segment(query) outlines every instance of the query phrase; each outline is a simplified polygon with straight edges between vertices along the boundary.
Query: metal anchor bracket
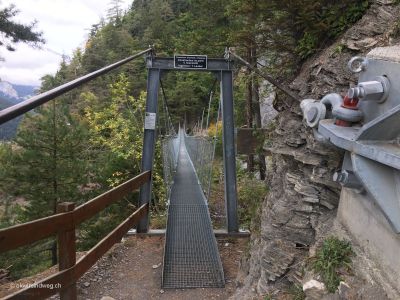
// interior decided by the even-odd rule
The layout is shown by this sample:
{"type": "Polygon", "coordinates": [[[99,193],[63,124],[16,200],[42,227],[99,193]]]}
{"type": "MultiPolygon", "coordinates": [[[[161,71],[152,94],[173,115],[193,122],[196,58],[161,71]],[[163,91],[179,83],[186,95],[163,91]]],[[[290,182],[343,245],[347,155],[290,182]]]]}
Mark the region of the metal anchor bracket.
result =
{"type": "Polygon", "coordinates": [[[396,79],[400,78],[400,63],[385,60],[355,57],[347,64],[353,72],[359,73],[359,82],[357,86],[349,90],[344,100],[339,94],[329,94],[320,101],[307,99],[302,101],[301,106],[305,120],[308,126],[313,128],[318,141],[328,141],[332,144],[347,151],[345,157],[341,171],[335,173],[334,179],[344,187],[351,188],[361,193],[368,193],[375,201],[396,233],[400,234],[400,82],[396,79]],[[357,105],[350,107],[346,105],[346,100],[353,99],[357,105]]]}

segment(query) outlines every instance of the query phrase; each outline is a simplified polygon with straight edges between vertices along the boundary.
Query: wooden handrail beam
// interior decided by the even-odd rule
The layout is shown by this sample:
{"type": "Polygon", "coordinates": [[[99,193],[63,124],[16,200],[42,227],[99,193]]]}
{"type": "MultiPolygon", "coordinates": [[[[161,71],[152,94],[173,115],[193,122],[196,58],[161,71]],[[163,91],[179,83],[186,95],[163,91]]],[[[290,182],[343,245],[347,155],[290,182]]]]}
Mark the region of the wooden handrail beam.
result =
{"type": "Polygon", "coordinates": [[[123,197],[140,187],[144,183],[150,180],[151,176],[151,171],[146,171],[111,190],[85,203],[78,207],[73,211],[54,215],[22,224],[20,224],[0,230],[0,253],[14,249],[23,246],[28,245],[40,240],[56,234],[60,231],[69,229],[75,227],[84,221],[92,217],[101,211],[106,207],[118,201],[123,197]]]}
{"type": "Polygon", "coordinates": [[[119,200],[133,191],[137,189],[146,182],[150,181],[151,175],[151,171],[146,171],[135,177],[118,186],[113,189],[108,191],[85,203],[75,209],[74,214],[74,221],[76,225],[77,225],[90,218],[101,211],[108,206],[116,202],[115,198],[119,200]]]}
{"type": "Polygon", "coordinates": [[[7,296],[2,299],[11,299],[15,300],[20,299],[44,299],[57,293],[76,283],[79,278],[96,263],[98,259],[102,257],[116,242],[120,241],[129,229],[138,224],[141,218],[148,212],[149,204],[144,204],[122,223],[104,238],[93,248],[72,267],[63,271],[59,272],[40,281],[31,286],[7,296]]]}
{"type": "Polygon", "coordinates": [[[31,244],[35,242],[57,234],[58,231],[64,229],[64,230],[73,225],[73,212],[66,213],[61,213],[44,218],[6,228],[0,230],[0,253],[15,249],[19,247],[31,244]]]}

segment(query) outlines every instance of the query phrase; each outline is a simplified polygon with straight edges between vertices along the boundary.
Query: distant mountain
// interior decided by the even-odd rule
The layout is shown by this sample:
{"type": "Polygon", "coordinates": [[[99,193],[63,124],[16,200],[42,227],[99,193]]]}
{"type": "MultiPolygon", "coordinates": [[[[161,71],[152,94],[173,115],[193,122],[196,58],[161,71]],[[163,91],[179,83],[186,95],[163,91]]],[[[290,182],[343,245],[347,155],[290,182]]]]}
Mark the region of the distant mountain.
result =
{"type": "MultiPolygon", "coordinates": [[[[34,95],[38,87],[25,85],[19,85],[10,83],[5,81],[0,81],[0,110],[11,106],[21,102],[29,98],[34,95]]],[[[17,118],[6,123],[0,126],[0,140],[5,140],[11,139],[14,137],[21,118],[17,118]]]]}
{"type": "Polygon", "coordinates": [[[5,81],[1,81],[0,84],[0,97],[9,101],[15,104],[27,99],[28,98],[34,95],[36,90],[39,88],[35,86],[21,85],[13,84],[5,81]]]}

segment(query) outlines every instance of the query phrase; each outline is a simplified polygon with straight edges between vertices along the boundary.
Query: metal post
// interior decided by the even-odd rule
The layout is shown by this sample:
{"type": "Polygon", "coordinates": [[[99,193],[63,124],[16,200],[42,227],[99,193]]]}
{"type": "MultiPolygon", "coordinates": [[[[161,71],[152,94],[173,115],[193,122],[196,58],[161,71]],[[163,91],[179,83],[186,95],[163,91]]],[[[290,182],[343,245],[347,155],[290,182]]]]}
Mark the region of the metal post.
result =
{"type": "MultiPolygon", "coordinates": [[[[160,76],[160,69],[149,68],[148,73],[146,107],[146,115],[144,135],[142,157],[142,172],[150,170],[152,172],[153,165],[155,146],[156,139],[155,124],[152,119],[157,112],[158,95],[160,76]]],[[[139,200],[140,206],[147,203],[150,203],[151,197],[152,179],[143,185],[140,190],[140,196],[139,200]]],[[[146,217],[142,218],[138,225],[137,230],[138,233],[144,233],[148,231],[149,223],[149,209],[146,217]]]]}
{"type": "Polygon", "coordinates": [[[237,201],[236,172],[235,147],[234,126],[234,117],[233,94],[233,76],[232,71],[221,71],[221,88],[222,106],[223,128],[223,149],[224,163],[225,185],[225,200],[227,220],[227,228],[228,232],[238,232],[237,201]]]}

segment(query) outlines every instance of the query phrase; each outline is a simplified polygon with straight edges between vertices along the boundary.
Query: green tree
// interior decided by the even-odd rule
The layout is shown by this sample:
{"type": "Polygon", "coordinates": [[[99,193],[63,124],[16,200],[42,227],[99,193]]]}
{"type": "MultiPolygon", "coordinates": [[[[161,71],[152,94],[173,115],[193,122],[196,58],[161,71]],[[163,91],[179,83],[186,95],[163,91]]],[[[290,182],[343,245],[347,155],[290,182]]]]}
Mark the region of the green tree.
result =
{"type": "MultiPolygon", "coordinates": [[[[12,167],[4,181],[9,182],[8,186],[14,185],[13,194],[24,197],[27,203],[23,208],[18,220],[24,222],[55,214],[58,202],[81,202],[85,199],[79,189],[87,182],[85,155],[87,150],[86,141],[86,133],[76,118],[69,113],[67,106],[59,101],[54,101],[48,105],[40,109],[35,113],[25,118],[18,132],[15,142],[16,149],[10,158],[12,162],[12,167]]],[[[57,247],[55,241],[52,251],[52,263],[57,264],[57,247]]]]}
{"type": "MultiPolygon", "coordinates": [[[[265,29],[261,22],[263,15],[266,11],[266,2],[253,0],[236,0],[231,2],[227,9],[227,14],[233,18],[232,30],[230,34],[230,40],[233,45],[237,46],[237,51],[243,55],[253,68],[258,68],[258,53],[265,50],[259,38],[263,33],[265,29]]],[[[253,75],[251,70],[247,69],[246,77],[241,77],[245,82],[245,90],[246,124],[248,128],[261,128],[260,96],[259,95],[260,91],[258,78],[253,75]]],[[[258,163],[261,180],[265,180],[266,173],[265,157],[261,152],[258,156],[258,163]]],[[[254,166],[255,162],[254,155],[250,154],[247,159],[247,165],[250,172],[254,172],[254,166]]]]}
{"type": "Polygon", "coordinates": [[[12,20],[19,12],[14,5],[10,5],[10,6],[0,9],[0,32],[2,33],[0,37],[0,46],[5,46],[7,50],[11,51],[15,51],[15,47],[14,44],[20,42],[24,42],[29,44],[33,46],[37,46],[44,43],[41,32],[35,31],[36,21],[28,25],[21,24],[12,20]]]}
{"type": "MultiPolygon", "coordinates": [[[[81,94],[81,100],[87,104],[85,110],[85,117],[89,129],[93,155],[96,156],[96,182],[106,187],[113,187],[139,174],[141,170],[141,160],[143,140],[143,130],[145,99],[145,92],[136,98],[130,95],[129,81],[126,75],[120,74],[115,82],[109,85],[110,99],[99,99],[93,92],[85,92],[81,94]],[[101,102],[107,102],[106,106],[101,102]]],[[[92,220],[86,223],[81,228],[81,248],[86,249],[95,243],[123,220],[132,210],[126,207],[136,208],[137,193],[121,202],[116,203],[92,220]]],[[[154,198],[163,204],[165,201],[165,191],[163,185],[160,145],[157,144],[154,170],[153,174],[154,198]]]]}

